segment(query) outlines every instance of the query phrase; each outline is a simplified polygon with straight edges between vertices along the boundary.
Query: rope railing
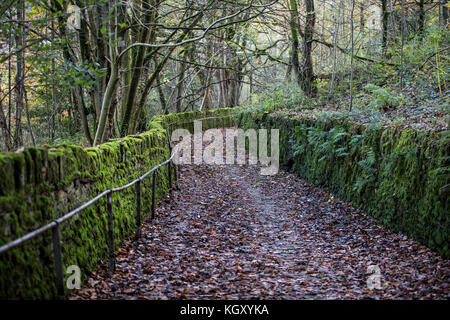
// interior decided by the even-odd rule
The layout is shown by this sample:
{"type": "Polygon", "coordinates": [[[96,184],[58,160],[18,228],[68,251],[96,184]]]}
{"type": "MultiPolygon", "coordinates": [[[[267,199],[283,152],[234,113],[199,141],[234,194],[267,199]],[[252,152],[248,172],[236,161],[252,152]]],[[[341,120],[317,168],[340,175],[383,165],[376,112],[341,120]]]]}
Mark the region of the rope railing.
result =
{"type": "MultiPolygon", "coordinates": [[[[61,250],[60,229],[60,225],[66,221],[77,215],[106,196],[107,198],[107,220],[108,225],[107,240],[109,252],[108,263],[108,268],[112,273],[115,269],[114,226],[114,220],[112,194],[129,188],[135,185],[136,199],[136,222],[137,226],[136,235],[138,239],[141,235],[141,181],[152,174],[152,196],[151,219],[155,218],[156,190],[156,182],[157,170],[163,166],[168,165],[169,192],[172,192],[172,185],[171,162],[175,154],[172,151],[171,142],[172,126],[186,124],[191,122],[222,118],[222,128],[224,128],[224,118],[231,117],[232,115],[217,117],[210,117],[192,120],[184,122],[174,122],[167,125],[166,128],[170,157],[166,160],[155,166],[139,177],[125,185],[109,189],[104,191],[85,203],[61,217],[52,221],[41,227],[1,246],[0,247],[0,254],[10,250],[42,234],[47,231],[52,230],[53,253],[55,261],[55,268],[57,293],[59,299],[64,299],[63,267],[61,250]]],[[[178,189],[177,165],[173,164],[174,177],[176,186],[178,189]]]]}

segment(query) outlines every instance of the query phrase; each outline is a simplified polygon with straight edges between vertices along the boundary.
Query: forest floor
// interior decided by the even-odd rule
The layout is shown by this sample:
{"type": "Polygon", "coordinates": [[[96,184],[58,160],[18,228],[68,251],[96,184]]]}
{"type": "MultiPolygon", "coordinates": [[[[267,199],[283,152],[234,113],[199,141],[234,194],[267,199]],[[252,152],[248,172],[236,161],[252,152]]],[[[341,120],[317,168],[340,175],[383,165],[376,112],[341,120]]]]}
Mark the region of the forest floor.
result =
{"type": "Polygon", "coordinates": [[[303,299],[450,299],[450,261],[446,260],[419,243],[401,234],[394,233],[350,204],[340,200],[325,190],[310,184],[292,174],[281,171],[273,176],[260,175],[259,167],[252,165],[182,165],[180,169],[179,188],[173,191],[171,202],[167,196],[157,208],[155,220],[147,219],[143,225],[141,238],[136,240],[132,237],[125,241],[116,256],[116,270],[111,275],[104,264],[91,274],[86,285],[71,294],[70,299],[303,299]],[[370,289],[367,282],[379,268],[381,288],[370,289]]]}
{"type": "Polygon", "coordinates": [[[355,73],[355,83],[353,95],[353,107],[350,112],[351,99],[349,83],[342,84],[336,87],[330,87],[328,80],[319,81],[317,96],[313,98],[306,97],[294,83],[276,83],[255,97],[248,105],[283,117],[316,119],[323,118],[338,119],[388,128],[411,128],[417,130],[426,130],[441,131],[448,130],[450,123],[450,89],[447,85],[448,79],[439,87],[434,73],[430,70],[423,72],[409,72],[401,89],[398,82],[398,72],[386,66],[379,68],[371,66],[366,69],[358,69],[355,73]]]}
{"type": "Polygon", "coordinates": [[[349,111],[350,101],[350,96],[345,96],[341,97],[341,101],[337,104],[324,102],[320,105],[316,104],[312,107],[288,108],[275,111],[274,113],[284,117],[295,118],[308,118],[312,119],[327,118],[340,119],[370,125],[382,126],[385,128],[410,128],[418,130],[430,130],[441,131],[448,130],[450,122],[450,111],[449,98],[450,90],[446,90],[444,98],[433,92],[426,100],[420,94],[415,94],[413,88],[407,87],[401,91],[389,93],[391,97],[397,97],[401,95],[405,101],[404,105],[393,108],[379,109],[370,106],[372,102],[377,101],[377,97],[372,96],[368,97],[361,93],[362,89],[354,100],[354,106],[352,111],[349,111]]]}
{"type": "MultiPolygon", "coordinates": [[[[441,131],[448,130],[450,121],[449,114],[449,108],[448,104],[443,104],[439,106],[411,106],[384,111],[376,111],[369,108],[363,109],[357,107],[351,112],[347,108],[331,106],[323,106],[320,108],[288,110],[281,110],[274,113],[280,116],[292,118],[308,118],[317,120],[324,117],[351,121],[368,125],[378,125],[387,128],[410,128],[418,130],[432,130],[441,131]]],[[[350,106],[349,99],[345,99],[349,103],[341,105],[350,106]]]]}

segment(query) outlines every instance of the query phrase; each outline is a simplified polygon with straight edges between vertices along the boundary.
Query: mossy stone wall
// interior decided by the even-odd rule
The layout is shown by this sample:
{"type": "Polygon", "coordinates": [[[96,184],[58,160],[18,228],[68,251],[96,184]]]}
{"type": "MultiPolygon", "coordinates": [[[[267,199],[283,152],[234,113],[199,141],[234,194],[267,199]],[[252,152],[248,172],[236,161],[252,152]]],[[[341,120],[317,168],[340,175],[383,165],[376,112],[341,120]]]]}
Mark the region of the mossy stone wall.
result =
{"type": "MultiPolygon", "coordinates": [[[[170,157],[166,129],[169,123],[180,123],[206,117],[219,117],[231,115],[234,109],[218,109],[204,112],[191,112],[153,117],[147,132],[112,140],[97,147],[88,148],[72,145],[65,145],[54,148],[30,147],[19,153],[0,153],[0,246],[40,227],[78,207],[98,194],[110,188],[126,184],[170,157]]],[[[0,299],[51,299],[56,297],[55,276],[51,237],[51,230],[20,246],[0,255],[0,299]]],[[[98,202],[61,226],[62,255],[64,272],[69,265],[78,265],[82,272],[82,281],[86,280],[86,275],[97,267],[100,261],[107,258],[108,248],[106,239],[107,231],[106,196],[98,202]]],[[[136,229],[136,211],[135,188],[131,188],[113,195],[114,229],[116,246],[136,229]]],[[[158,169],[156,192],[157,200],[161,199],[169,191],[168,166],[158,169]]],[[[141,182],[141,192],[142,214],[148,214],[151,210],[151,187],[152,181],[151,176],[141,182]]],[[[203,120],[203,129],[233,124],[233,118],[203,120]]],[[[182,124],[183,127],[189,128],[189,124],[182,124]]]]}
{"type": "Polygon", "coordinates": [[[401,232],[417,240],[445,257],[450,258],[449,242],[450,218],[449,195],[450,191],[449,146],[450,139],[448,131],[418,130],[407,128],[384,128],[380,126],[368,126],[341,120],[325,119],[295,119],[247,110],[241,112],[238,123],[241,128],[280,128],[280,163],[282,167],[293,172],[308,181],[327,188],[343,199],[362,209],[395,232],[401,232]]]}
{"type": "MultiPolygon", "coordinates": [[[[446,258],[450,258],[449,241],[449,132],[421,131],[410,129],[386,129],[379,127],[371,127],[340,120],[293,119],[235,109],[218,109],[207,112],[192,112],[154,117],[145,133],[114,140],[93,148],[65,145],[52,149],[40,147],[26,148],[22,153],[0,153],[0,245],[17,238],[67,213],[106,189],[128,183],[170,156],[165,127],[172,123],[185,123],[172,128],[186,127],[192,130],[192,124],[183,122],[206,117],[232,116],[203,121],[203,129],[237,124],[243,128],[280,128],[280,164],[311,182],[328,188],[344,199],[363,209],[394,231],[400,231],[430,247],[446,258]]],[[[54,265],[50,231],[0,256],[0,299],[51,299],[56,297],[54,265]]],[[[108,253],[106,238],[107,227],[106,212],[106,197],[62,226],[63,266],[78,265],[82,270],[82,282],[108,253]]],[[[134,187],[113,196],[116,246],[135,230],[135,202],[134,187]]],[[[142,214],[149,214],[151,203],[151,178],[142,182],[142,214]]],[[[161,199],[168,191],[167,165],[159,171],[157,183],[157,198],[161,199]]]]}

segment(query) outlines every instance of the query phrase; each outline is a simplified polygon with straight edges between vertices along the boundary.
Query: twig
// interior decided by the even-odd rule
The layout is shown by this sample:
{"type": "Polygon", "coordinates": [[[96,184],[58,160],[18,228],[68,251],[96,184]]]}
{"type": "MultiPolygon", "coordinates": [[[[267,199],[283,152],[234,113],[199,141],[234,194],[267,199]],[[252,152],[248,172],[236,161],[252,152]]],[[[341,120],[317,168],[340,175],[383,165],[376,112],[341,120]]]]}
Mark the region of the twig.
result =
{"type": "Polygon", "coordinates": [[[447,50],[450,49],[450,46],[447,46],[447,47],[435,52],[428,57],[417,69],[416,71],[419,70],[423,69],[423,68],[427,62],[429,62],[431,58],[433,58],[435,55],[447,50]]]}

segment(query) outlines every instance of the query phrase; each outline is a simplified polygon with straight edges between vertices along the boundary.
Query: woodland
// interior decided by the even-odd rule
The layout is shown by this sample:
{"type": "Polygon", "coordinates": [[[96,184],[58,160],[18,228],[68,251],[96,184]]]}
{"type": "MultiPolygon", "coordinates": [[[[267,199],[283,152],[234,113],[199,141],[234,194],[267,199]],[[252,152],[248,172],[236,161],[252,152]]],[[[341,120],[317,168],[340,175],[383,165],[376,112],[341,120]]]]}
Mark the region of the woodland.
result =
{"type": "Polygon", "coordinates": [[[1,0],[0,5],[0,299],[285,299],[450,299],[449,74],[449,0],[1,0]],[[170,135],[175,124],[185,128],[199,119],[206,129],[279,129],[279,173],[262,176],[256,166],[174,165],[170,135]],[[80,270],[77,287],[70,285],[66,267],[80,270]]]}
{"type": "Polygon", "coordinates": [[[436,127],[446,130],[448,123],[448,2],[424,0],[340,0],[270,1],[260,0],[216,1],[62,0],[6,0],[0,6],[0,148],[4,151],[12,151],[24,146],[73,143],[85,146],[97,145],[114,138],[145,131],[153,115],[245,105],[270,111],[294,114],[345,113],[345,117],[397,126],[436,127]]]}

